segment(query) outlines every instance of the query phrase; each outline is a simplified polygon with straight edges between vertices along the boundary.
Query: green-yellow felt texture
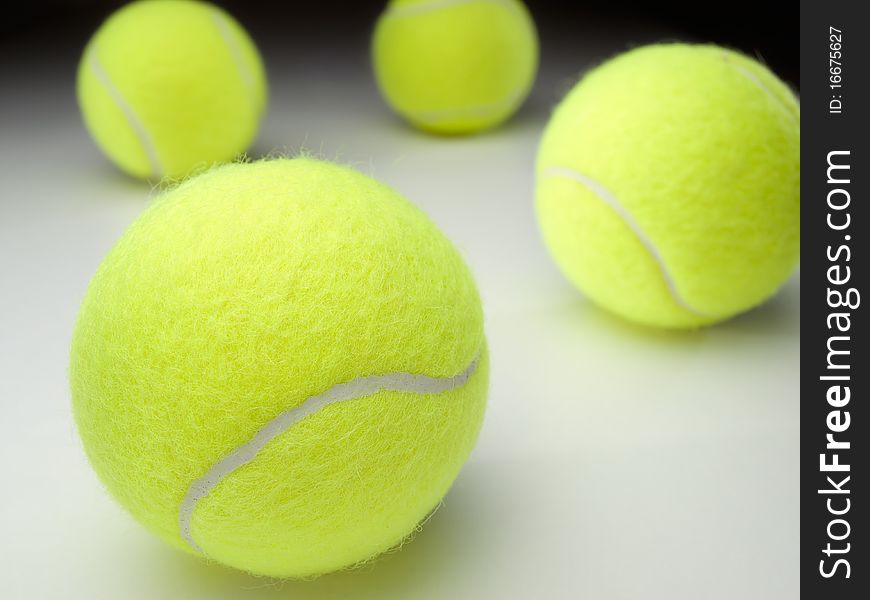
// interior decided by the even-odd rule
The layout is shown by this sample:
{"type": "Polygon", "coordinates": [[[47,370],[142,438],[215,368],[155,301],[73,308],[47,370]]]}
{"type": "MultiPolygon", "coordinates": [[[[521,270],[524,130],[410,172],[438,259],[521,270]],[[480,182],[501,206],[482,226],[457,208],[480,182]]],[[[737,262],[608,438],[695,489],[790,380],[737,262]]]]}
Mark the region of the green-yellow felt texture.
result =
{"type": "Polygon", "coordinates": [[[558,106],[544,133],[537,158],[537,214],[546,243],[565,275],[595,303],[633,322],[669,328],[691,328],[717,322],[754,307],[773,295],[792,273],[800,257],[800,110],[793,93],[767,68],[742,54],[710,45],[665,44],[638,48],[612,59],[585,76],[558,106]]]}
{"type": "Polygon", "coordinates": [[[392,0],[378,21],[372,39],[372,60],[377,81],[383,96],[396,112],[421,129],[444,134],[469,133],[499,124],[515,112],[529,93],[537,70],[538,44],[535,26],[525,6],[518,0],[392,0]]]}
{"type": "Polygon", "coordinates": [[[70,373],[75,418],[90,462],[111,493],[135,518],[172,545],[249,572],[276,577],[307,577],[359,564],[400,544],[441,501],[471,451],[483,418],[488,371],[481,305],[471,274],[454,247],[421,212],[391,189],[350,169],[311,159],[278,160],[217,167],[165,193],[131,226],[101,264],[83,301],[73,337],[70,373]],[[271,435],[251,460],[221,475],[192,507],[185,536],[184,508],[209,472],[233,459],[284,415],[299,414],[319,398],[329,400],[271,435]]]}
{"type": "Polygon", "coordinates": [[[208,3],[186,0],[140,0],[118,10],[99,28],[87,45],[78,68],[77,95],[85,125],[98,146],[124,172],[139,178],[179,178],[213,164],[227,161],[246,151],[256,136],[267,99],[265,74],[258,51],[249,36],[235,20],[224,11],[208,3]]]}

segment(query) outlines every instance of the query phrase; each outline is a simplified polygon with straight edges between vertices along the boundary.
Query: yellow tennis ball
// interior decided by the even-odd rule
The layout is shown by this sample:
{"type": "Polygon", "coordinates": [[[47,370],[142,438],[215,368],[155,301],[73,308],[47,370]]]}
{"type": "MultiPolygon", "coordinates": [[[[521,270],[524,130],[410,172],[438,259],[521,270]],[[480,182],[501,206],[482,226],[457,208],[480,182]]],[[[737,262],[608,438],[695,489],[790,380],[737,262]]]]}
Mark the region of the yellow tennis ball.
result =
{"type": "Polygon", "coordinates": [[[441,501],[473,447],[483,416],[489,372],[481,306],[474,282],[458,252],[424,214],[391,189],[350,169],[309,158],[222,166],[191,179],[159,198],[127,231],[101,264],[83,300],[72,343],[70,373],[74,414],[89,460],[110,492],[139,522],[176,547],[252,573],[278,577],[306,577],[358,564],[402,543],[441,501]]]}
{"type": "Polygon", "coordinates": [[[372,44],[372,60],[377,81],[384,97],[396,112],[421,129],[439,133],[467,133],[487,128],[502,122],[515,112],[529,93],[537,70],[538,44],[534,23],[523,3],[518,0],[392,0],[377,22],[372,44]]]}
{"type": "Polygon", "coordinates": [[[690,328],[719,321],[758,305],[773,294],[788,279],[800,257],[800,110],[793,93],[762,64],[741,54],[714,46],[670,44],[642,47],[618,56],[589,73],[562,101],[545,130],[537,159],[537,215],[550,251],[567,277],[597,304],[634,322],[671,328],[690,328]]]}
{"type": "Polygon", "coordinates": [[[77,88],[79,104],[86,127],[99,147],[120,169],[133,176],[142,178],[181,177],[200,167],[230,160],[246,150],[256,136],[267,98],[265,74],[258,51],[249,36],[235,20],[222,10],[208,3],[183,0],[144,0],[127,5],[116,12],[99,28],[85,48],[78,70],[77,88]]]}

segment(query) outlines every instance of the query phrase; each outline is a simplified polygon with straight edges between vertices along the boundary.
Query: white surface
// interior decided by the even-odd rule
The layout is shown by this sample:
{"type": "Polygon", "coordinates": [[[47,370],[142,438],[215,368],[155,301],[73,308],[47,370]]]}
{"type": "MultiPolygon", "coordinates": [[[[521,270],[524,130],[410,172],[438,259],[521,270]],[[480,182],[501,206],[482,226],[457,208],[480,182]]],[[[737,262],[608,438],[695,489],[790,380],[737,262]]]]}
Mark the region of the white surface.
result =
{"type": "Polygon", "coordinates": [[[273,71],[272,107],[254,154],[302,147],[355,166],[395,186],[426,211],[461,248],[475,272],[484,300],[492,359],[492,381],[488,413],[478,446],[443,506],[412,544],[360,571],[331,575],[312,582],[272,582],[210,565],[168,548],[141,528],[108,497],[87,464],[71,419],[66,378],[68,344],[78,304],[102,255],[149,201],[150,188],[116,173],[88,140],[75,109],[71,72],[23,77],[24,69],[4,71],[4,103],[0,116],[0,427],[0,598],[118,599],[196,598],[390,598],[791,599],[798,597],[799,284],[796,279],[765,307],[725,324],[695,333],[661,333],[624,325],[587,304],[560,275],[542,247],[534,220],[532,173],[537,138],[567,73],[579,71],[590,59],[579,59],[570,68],[539,83],[536,97],[510,125],[482,136],[454,139],[427,137],[404,127],[383,109],[364,66],[352,65],[345,70],[273,71]]]}

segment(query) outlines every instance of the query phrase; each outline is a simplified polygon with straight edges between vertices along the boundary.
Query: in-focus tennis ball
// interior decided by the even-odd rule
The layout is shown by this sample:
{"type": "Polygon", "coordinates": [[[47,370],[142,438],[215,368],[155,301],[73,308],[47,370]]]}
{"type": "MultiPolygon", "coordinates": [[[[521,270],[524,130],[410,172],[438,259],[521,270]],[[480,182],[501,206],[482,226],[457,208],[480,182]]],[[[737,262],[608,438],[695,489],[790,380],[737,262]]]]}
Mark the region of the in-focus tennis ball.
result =
{"type": "Polygon", "coordinates": [[[690,328],[719,321],[760,304],[786,281],[799,261],[800,223],[800,113],[797,101],[787,87],[764,66],[746,56],[719,47],[671,44],[641,47],[613,59],[589,73],[561,102],[544,133],[537,161],[537,214],[548,247],[567,277],[599,305],[634,322],[670,328],[690,328]]]}
{"type": "Polygon", "coordinates": [[[79,65],[77,87],[79,103],[86,126],[99,147],[120,169],[133,176],[143,178],[179,178],[201,167],[230,160],[246,150],[256,136],[267,98],[265,75],[258,51],[249,36],[235,20],[222,10],[210,4],[185,0],[144,0],[127,5],[112,15],[89,41],[79,65]]]}
{"type": "Polygon", "coordinates": [[[525,6],[518,0],[392,0],[377,23],[372,42],[372,60],[377,81],[384,97],[394,110],[420,129],[441,133],[468,133],[496,125],[511,116],[523,102],[531,88],[537,70],[538,46],[535,26],[525,6]]]}
{"type": "Polygon", "coordinates": [[[308,158],[222,166],[192,179],[164,195],[133,224],[99,267],[83,302],[73,338],[70,371],[74,415],[90,461],[108,489],[139,521],[172,545],[246,571],[276,577],[305,577],[355,565],[400,544],[441,501],[473,447],[484,413],[488,367],[480,301],[472,277],[456,249],[421,212],[391,189],[350,169],[308,158]]]}

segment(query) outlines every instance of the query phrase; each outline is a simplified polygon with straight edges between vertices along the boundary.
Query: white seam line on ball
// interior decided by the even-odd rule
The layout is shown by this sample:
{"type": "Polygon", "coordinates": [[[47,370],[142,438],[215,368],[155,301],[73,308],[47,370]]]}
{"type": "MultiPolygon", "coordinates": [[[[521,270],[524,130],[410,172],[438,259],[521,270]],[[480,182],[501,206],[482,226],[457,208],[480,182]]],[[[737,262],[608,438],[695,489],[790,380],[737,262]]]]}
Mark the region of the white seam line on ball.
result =
{"type": "Polygon", "coordinates": [[[740,74],[751,82],[765,94],[787,114],[789,118],[793,121],[797,120],[795,116],[789,108],[780,98],[775,95],[771,89],[767,86],[753,73],[744,67],[735,63],[728,55],[722,55],[723,61],[734,69],[740,74]]]}
{"type": "Polygon", "coordinates": [[[382,391],[409,392],[421,394],[437,394],[460,387],[474,374],[481,358],[478,354],[463,371],[451,377],[440,378],[402,373],[361,377],[345,383],[337,384],[317,395],[310,397],[299,405],[283,412],[268,422],[245,443],[233,450],[209,468],[206,473],[191,483],[179,507],[179,528],[181,536],[196,552],[204,553],[191,535],[191,520],[198,501],[206,496],[229,474],[253,460],[262,449],[273,439],[301,420],[332,404],[367,397],[382,391]]]}
{"type": "Polygon", "coordinates": [[[143,124],[117,87],[113,83],[98,58],[96,50],[93,46],[88,52],[88,62],[92,71],[121,112],[140,144],[145,154],[154,177],[161,177],[163,172],[154,143],[143,124]]]}
{"type": "Polygon", "coordinates": [[[244,63],[242,51],[234,38],[229,24],[225,16],[220,12],[216,10],[212,10],[211,15],[220,36],[223,40],[233,58],[243,83],[253,101],[254,91],[254,86],[253,75],[244,63]]]}
{"type": "Polygon", "coordinates": [[[544,176],[563,177],[579,183],[588,189],[597,197],[614,211],[629,228],[648,252],[658,266],[670,295],[675,302],[684,309],[698,316],[704,317],[709,316],[690,305],[679,292],[675,282],[668,270],[665,262],[656,246],[634,219],[630,213],[609,190],[600,183],[587,175],[563,166],[553,166],[544,170],[544,176]]]}
{"type": "Polygon", "coordinates": [[[514,92],[504,99],[493,103],[458,109],[446,109],[416,112],[406,112],[405,114],[415,120],[431,125],[457,118],[478,117],[486,117],[497,111],[508,107],[517,102],[522,95],[522,92],[514,92]]]}
{"type": "Polygon", "coordinates": [[[385,17],[408,17],[435,11],[456,6],[471,4],[492,4],[502,6],[509,10],[517,10],[517,3],[511,0],[432,0],[434,1],[410,5],[388,8],[383,15],[385,17]]]}

